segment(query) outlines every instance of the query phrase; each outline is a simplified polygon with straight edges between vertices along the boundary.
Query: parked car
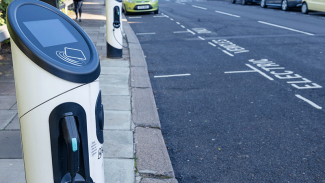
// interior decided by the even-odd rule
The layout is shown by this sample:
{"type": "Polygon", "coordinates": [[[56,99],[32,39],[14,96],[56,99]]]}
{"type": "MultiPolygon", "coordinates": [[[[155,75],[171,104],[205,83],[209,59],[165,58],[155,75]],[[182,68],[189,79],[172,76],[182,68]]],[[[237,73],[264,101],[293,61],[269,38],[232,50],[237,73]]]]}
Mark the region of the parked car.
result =
{"type": "Polygon", "coordinates": [[[268,6],[276,6],[281,7],[282,10],[286,11],[293,7],[301,7],[302,5],[302,0],[261,0],[261,4],[260,4],[262,8],[266,8],[268,6]]]}
{"type": "Polygon", "coordinates": [[[153,12],[156,14],[158,14],[159,10],[158,4],[158,0],[122,0],[123,4],[122,5],[122,9],[124,12],[126,14],[138,12],[153,12]]]}
{"type": "MultiPolygon", "coordinates": [[[[262,1],[260,0],[241,0],[241,4],[244,5],[246,5],[248,3],[254,4],[258,4],[262,1]]],[[[236,0],[231,0],[231,1],[234,5],[236,2],[236,0]]]]}
{"type": "Polygon", "coordinates": [[[302,4],[302,8],[301,9],[302,13],[306,14],[310,11],[316,11],[325,12],[325,0],[303,0],[302,4]]]}

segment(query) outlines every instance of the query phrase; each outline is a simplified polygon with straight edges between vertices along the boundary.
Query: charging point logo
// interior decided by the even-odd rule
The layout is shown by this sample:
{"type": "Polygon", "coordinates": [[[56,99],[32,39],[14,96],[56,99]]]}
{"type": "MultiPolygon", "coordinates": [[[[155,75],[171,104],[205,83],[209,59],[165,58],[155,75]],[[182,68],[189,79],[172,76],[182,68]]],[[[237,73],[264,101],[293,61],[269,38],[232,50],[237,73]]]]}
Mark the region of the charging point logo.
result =
{"type": "Polygon", "coordinates": [[[82,66],[86,64],[85,59],[86,61],[86,58],[84,54],[81,50],[72,48],[65,47],[64,49],[66,50],[62,51],[56,51],[56,55],[60,58],[66,62],[76,66],[82,66]]]}

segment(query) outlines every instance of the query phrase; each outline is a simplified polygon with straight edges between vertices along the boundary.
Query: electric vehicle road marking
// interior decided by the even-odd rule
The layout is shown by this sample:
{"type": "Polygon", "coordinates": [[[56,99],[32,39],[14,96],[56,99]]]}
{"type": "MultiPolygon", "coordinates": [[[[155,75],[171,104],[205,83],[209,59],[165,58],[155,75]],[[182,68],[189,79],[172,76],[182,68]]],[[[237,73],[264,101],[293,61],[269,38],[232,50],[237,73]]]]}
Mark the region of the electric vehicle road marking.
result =
{"type": "Polygon", "coordinates": [[[199,8],[200,9],[207,10],[207,8],[200,7],[198,6],[192,5],[192,7],[199,8]]]}
{"type": "Polygon", "coordinates": [[[259,59],[261,60],[250,59],[249,61],[257,66],[273,75],[277,78],[281,80],[290,80],[285,83],[287,83],[294,87],[298,89],[319,89],[323,87],[297,74],[293,74],[295,73],[292,71],[286,70],[285,67],[278,67],[281,66],[277,64],[272,61],[270,61],[267,59],[259,59]],[[277,72],[275,71],[273,70],[277,70],[277,72]]]}
{"type": "Polygon", "coordinates": [[[153,34],[157,34],[155,33],[136,33],[136,35],[144,35],[153,34]]]}
{"type": "Polygon", "coordinates": [[[226,15],[235,17],[240,18],[240,16],[227,13],[219,11],[215,11],[215,12],[226,15]]]}
{"type": "Polygon", "coordinates": [[[305,98],[300,95],[296,94],[295,96],[300,99],[306,102],[311,105],[317,109],[321,109],[323,108],[313,102],[305,98]]]}
{"type": "Polygon", "coordinates": [[[216,47],[216,45],[210,42],[207,43],[211,45],[215,47],[216,47]]]}
{"type": "Polygon", "coordinates": [[[241,53],[249,52],[249,50],[246,50],[246,49],[235,44],[225,39],[221,39],[219,40],[212,40],[212,42],[213,42],[224,48],[228,51],[232,52],[236,54],[241,53]]]}
{"type": "Polygon", "coordinates": [[[308,35],[313,36],[314,34],[302,31],[301,31],[294,29],[278,25],[274,24],[261,21],[257,21],[260,23],[276,27],[292,31],[308,35]]]}
{"type": "Polygon", "coordinates": [[[192,74],[177,74],[173,75],[166,75],[154,76],[154,78],[158,78],[169,77],[174,77],[185,76],[189,76],[192,74]]]}

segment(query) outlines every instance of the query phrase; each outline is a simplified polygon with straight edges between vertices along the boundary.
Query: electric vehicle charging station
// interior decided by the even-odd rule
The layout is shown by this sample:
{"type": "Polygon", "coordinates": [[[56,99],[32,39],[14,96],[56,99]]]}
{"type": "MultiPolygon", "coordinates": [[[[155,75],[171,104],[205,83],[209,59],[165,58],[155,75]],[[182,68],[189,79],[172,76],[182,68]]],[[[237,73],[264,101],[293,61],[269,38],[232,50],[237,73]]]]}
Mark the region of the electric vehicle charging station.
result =
{"type": "Polygon", "coordinates": [[[7,23],[9,32],[11,36],[11,42],[16,92],[25,170],[26,183],[104,183],[103,138],[104,115],[98,78],[100,74],[100,64],[97,51],[91,40],[78,24],[56,8],[44,2],[33,0],[14,0],[7,9],[7,23]]]}
{"type": "Polygon", "coordinates": [[[122,4],[122,0],[105,0],[106,2],[106,30],[107,50],[107,57],[110,58],[122,58],[123,39],[122,30],[121,16],[122,4]]]}

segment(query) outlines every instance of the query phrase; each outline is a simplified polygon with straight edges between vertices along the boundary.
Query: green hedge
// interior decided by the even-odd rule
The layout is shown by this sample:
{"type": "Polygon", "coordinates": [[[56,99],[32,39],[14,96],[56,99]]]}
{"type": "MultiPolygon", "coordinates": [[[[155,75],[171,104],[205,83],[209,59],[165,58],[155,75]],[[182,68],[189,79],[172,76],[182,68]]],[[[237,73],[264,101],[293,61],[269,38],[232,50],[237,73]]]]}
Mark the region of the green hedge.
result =
{"type": "Polygon", "coordinates": [[[5,23],[6,25],[6,12],[8,5],[14,0],[1,0],[0,3],[0,26],[4,25],[5,23]]]}

